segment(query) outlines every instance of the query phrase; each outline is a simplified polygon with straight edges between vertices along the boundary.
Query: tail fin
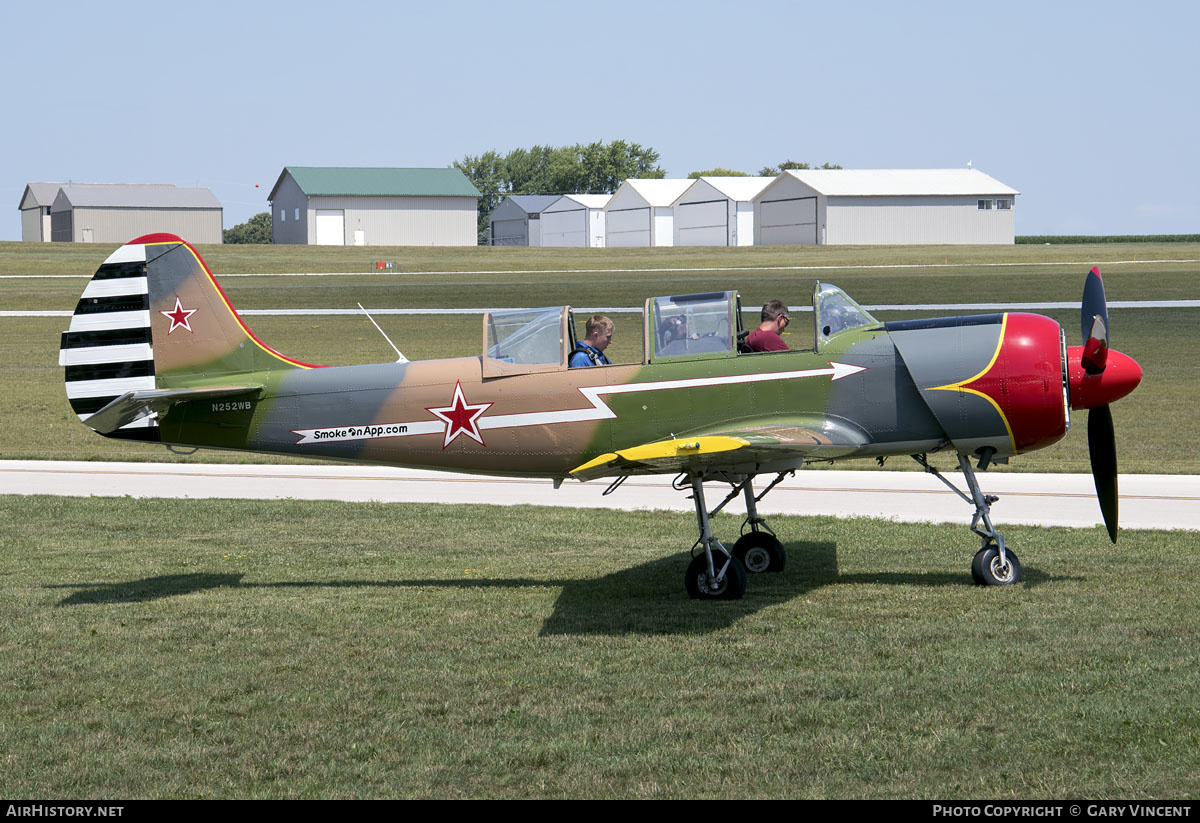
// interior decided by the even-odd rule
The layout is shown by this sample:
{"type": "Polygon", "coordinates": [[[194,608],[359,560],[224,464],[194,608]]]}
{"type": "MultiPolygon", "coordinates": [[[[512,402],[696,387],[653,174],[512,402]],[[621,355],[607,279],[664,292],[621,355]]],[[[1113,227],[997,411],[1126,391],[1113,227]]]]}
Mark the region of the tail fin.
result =
{"type": "MultiPolygon", "coordinates": [[[[244,389],[263,384],[267,372],[314,367],[283,356],[261,342],[242,321],[194,248],[173,234],[153,234],[137,238],[114,252],[99,268],[83,293],[61,342],[60,365],[64,365],[67,397],[81,421],[122,400],[128,408],[131,392],[143,399],[158,397],[155,405],[144,404],[141,415],[127,411],[118,417],[123,422],[116,430],[100,432],[127,439],[158,440],[157,414],[162,408],[162,396],[181,397],[189,390],[230,392],[231,384],[244,389]]],[[[100,420],[116,420],[111,411],[100,420]]]]}

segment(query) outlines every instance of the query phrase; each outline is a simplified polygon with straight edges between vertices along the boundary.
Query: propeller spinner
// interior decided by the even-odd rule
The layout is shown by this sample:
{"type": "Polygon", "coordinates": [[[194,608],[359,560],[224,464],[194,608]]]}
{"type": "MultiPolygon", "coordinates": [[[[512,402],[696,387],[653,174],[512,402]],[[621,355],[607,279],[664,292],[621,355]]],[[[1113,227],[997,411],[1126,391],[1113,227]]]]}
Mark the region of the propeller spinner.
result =
{"type": "Polygon", "coordinates": [[[1084,345],[1068,348],[1068,368],[1071,404],[1072,409],[1089,409],[1088,430],[1089,456],[1101,510],[1111,540],[1115,543],[1118,523],[1117,462],[1113,424],[1109,405],[1133,391],[1139,384],[1143,373],[1139,365],[1131,358],[1110,348],[1110,327],[1103,283],[1098,268],[1093,267],[1086,278],[1081,307],[1081,329],[1084,345]]]}

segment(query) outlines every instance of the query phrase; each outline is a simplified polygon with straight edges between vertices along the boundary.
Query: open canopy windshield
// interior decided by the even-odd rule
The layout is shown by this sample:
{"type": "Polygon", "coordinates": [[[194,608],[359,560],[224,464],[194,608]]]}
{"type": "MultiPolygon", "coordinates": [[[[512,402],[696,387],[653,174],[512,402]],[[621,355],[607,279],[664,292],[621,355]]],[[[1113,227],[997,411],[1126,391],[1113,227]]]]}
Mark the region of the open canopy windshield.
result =
{"type": "Polygon", "coordinates": [[[837,286],[819,282],[815,285],[813,301],[817,347],[826,340],[844,331],[855,328],[881,325],[878,321],[837,286]]]}

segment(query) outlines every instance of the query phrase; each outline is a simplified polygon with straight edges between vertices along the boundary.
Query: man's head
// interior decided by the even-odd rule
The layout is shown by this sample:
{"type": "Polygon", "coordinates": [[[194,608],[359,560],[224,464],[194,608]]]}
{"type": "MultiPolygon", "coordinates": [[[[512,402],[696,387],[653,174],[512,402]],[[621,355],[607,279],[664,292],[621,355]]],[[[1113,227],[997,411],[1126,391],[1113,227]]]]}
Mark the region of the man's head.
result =
{"type": "Polygon", "coordinates": [[[770,300],[764,304],[761,313],[761,321],[760,328],[770,328],[779,333],[788,325],[790,319],[786,305],[778,300],[770,300]]]}
{"type": "Polygon", "coordinates": [[[585,323],[586,342],[599,351],[603,351],[611,342],[615,324],[606,316],[597,314],[589,318],[585,323]]]}

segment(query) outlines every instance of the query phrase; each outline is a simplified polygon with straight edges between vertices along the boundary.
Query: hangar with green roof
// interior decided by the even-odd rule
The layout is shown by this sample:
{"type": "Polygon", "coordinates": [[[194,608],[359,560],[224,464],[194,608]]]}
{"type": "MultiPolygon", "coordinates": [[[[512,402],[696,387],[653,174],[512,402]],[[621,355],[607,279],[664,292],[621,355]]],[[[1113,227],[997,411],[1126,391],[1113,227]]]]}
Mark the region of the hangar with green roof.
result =
{"type": "Polygon", "coordinates": [[[454,168],[384,168],[287,166],[283,169],[268,198],[271,204],[273,242],[284,244],[341,245],[369,245],[472,246],[477,244],[477,215],[479,192],[461,170],[454,168]]]}

